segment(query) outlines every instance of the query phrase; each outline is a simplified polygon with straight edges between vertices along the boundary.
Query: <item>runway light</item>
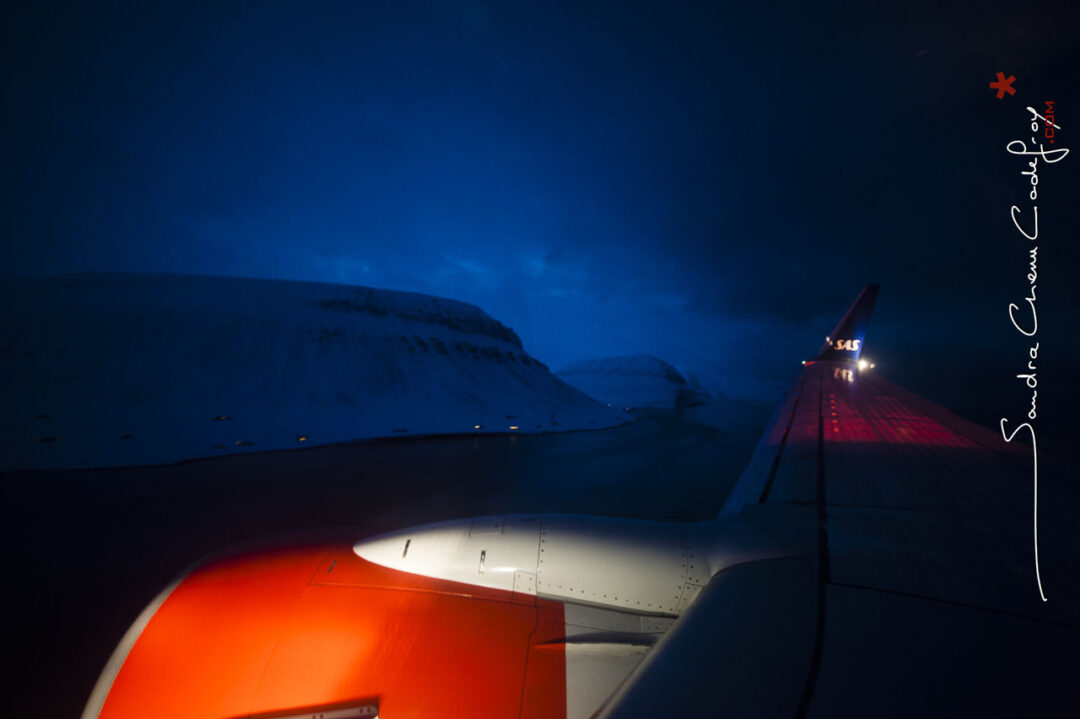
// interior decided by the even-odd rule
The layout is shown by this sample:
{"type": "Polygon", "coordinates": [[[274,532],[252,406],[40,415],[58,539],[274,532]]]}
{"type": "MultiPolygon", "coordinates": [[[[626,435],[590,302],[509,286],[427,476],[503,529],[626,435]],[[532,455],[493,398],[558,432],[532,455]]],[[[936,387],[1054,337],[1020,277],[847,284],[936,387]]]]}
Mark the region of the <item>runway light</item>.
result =
{"type": "Polygon", "coordinates": [[[860,359],[858,362],[858,370],[865,370],[871,366],[868,361],[864,359],[860,359]]]}

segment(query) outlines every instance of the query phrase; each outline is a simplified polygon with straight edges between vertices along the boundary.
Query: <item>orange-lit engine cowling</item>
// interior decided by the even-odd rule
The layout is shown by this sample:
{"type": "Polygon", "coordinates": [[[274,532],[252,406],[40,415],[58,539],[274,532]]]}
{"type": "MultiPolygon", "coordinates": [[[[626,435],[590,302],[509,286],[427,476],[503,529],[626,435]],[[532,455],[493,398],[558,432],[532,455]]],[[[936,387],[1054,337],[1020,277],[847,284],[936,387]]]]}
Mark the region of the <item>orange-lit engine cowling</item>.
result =
{"type": "Polygon", "coordinates": [[[559,641],[564,635],[563,604],[524,595],[408,575],[368,563],[352,553],[350,539],[320,545],[262,551],[213,562],[192,572],[169,595],[144,628],[113,681],[100,715],[103,719],[146,719],[286,716],[333,708],[378,705],[379,717],[565,717],[565,658],[559,641]]]}

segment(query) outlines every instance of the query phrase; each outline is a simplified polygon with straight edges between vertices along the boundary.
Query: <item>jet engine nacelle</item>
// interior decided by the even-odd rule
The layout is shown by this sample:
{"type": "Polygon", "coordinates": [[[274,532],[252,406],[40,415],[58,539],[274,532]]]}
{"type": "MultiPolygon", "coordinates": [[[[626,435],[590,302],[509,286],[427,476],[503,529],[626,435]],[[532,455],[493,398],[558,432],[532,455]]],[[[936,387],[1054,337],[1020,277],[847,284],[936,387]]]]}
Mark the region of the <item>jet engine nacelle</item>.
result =
{"type": "Polygon", "coordinates": [[[355,543],[354,552],[365,560],[403,572],[525,594],[656,614],[679,615],[693,600],[712,574],[696,526],[624,519],[569,515],[493,515],[449,521],[407,529],[355,543]]]}

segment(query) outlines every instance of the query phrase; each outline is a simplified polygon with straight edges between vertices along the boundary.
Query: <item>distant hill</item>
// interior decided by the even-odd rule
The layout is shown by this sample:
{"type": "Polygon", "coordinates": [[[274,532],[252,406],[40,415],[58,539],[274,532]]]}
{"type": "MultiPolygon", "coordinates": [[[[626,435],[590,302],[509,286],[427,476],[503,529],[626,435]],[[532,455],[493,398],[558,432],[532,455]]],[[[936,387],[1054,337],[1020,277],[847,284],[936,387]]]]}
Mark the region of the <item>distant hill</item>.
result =
{"type": "Polygon", "coordinates": [[[296,447],[365,438],[477,432],[540,432],[612,426],[628,419],[564,383],[525,351],[517,334],[473,305],[426,295],[329,284],[180,275],[104,274],[5,282],[0,290],[0,469],[108,466],[167,462],[236,452],[296,447]]]}
{"type": "Polygon", "coordinates": [[[651,355],[643,354],[592,359],[573,364],[557,372],[557,376],[591,397],[618,408],[649,407],[667,407],[684,408],[707,402],[710,398],[709,393],[692,377],[686,377],[670,364],[651,355]]]}

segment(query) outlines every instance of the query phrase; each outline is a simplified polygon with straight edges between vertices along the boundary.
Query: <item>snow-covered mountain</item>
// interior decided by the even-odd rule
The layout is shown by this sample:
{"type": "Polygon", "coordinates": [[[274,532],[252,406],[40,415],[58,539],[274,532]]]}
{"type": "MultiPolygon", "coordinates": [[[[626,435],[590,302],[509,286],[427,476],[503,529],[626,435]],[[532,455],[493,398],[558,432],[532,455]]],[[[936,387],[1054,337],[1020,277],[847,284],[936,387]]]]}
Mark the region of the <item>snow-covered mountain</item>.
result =
{"type": "Polygon", "coordinates": [[[523,349],[518,335],[475,306],[426,295],[329,284],[180,275],[104,274],[5,282],[0,292],[0,469],[109,466],[167,462],[234,452],[298,447],[364,438],[474,432],[539,432],[612,426],[629,419],[561,382],[523,349]]]}
{"type": "Polygon", "coordinates": [[[573,364],[559,371],[557,376],[591,397],[619,408],[646,407],[687,407],[706,402],[711,396],[693,376],[689,379],[670,364],[651,355],[643,354],[592,359],[573,364]]]}

